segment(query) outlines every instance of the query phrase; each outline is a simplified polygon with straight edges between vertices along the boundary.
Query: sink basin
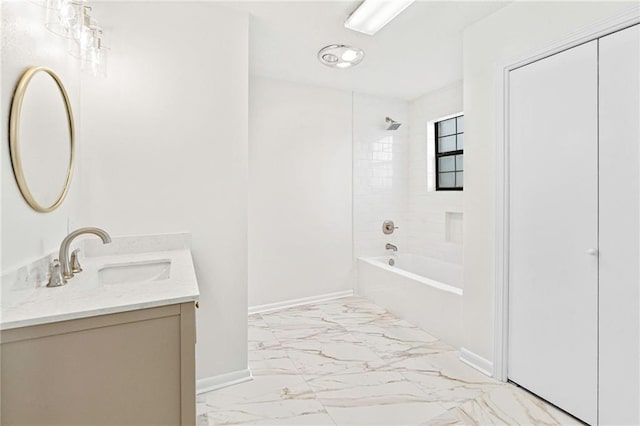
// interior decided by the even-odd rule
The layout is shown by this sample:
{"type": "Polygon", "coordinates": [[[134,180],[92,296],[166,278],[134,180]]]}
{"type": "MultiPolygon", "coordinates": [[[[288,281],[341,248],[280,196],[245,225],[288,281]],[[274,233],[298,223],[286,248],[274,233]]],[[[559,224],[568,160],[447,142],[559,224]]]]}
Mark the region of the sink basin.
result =
{"type": "Polygon", "coordinates": [[[154,260],[151,261],[106,265],[98,271],[99,280],[101,284],[108,285],[166,280],[170,277],[171,260],[154,260]]]}

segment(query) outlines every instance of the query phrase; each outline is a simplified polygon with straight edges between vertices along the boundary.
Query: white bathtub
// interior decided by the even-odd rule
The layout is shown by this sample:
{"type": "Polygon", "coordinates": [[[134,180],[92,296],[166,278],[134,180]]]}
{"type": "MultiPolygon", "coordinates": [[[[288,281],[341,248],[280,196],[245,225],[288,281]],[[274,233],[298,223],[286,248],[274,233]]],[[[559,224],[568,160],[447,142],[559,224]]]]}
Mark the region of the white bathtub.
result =
{"type": "Polygon", "coordinates": [[[463,280],[462,266],[412,254],[400,254],[393,256],[358,258],[358,294],[368,298],[401,318],[408,320],[448,343],[459,348],[462,340],[461,335],[463,280]],[[388,261],[393,258],[396,265],[390,266],[388,261]]]}

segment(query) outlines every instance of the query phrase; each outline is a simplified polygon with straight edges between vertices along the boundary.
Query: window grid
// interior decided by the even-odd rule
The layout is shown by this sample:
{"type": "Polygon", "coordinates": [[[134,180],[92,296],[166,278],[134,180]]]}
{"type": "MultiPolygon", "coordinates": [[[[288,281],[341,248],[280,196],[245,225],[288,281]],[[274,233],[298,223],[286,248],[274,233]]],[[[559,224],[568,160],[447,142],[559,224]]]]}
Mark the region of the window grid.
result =
{"type": "Polygon", "coordinates": [[[434,123],[435,129],[436,189],[438,191],[458,191],[463,190],[463,156],[464,150],[457,148],[462,148],[464,136],[463,124],[463,115],[448,118],[434,123]],[[443,139],[452,137],[455,139],[455,149],[441,152],[441,144],[443,139]],[[440,171],[440,165],[441,159],[450,158],[452,157],[454,166],[452,170],[440,171]],[[441,186],[441,175],[445,176],[450,175],[454,178],[453,182],[453,186],[441,186]],[[450,124],[452,123],[454,127],[454,133],[446,132],[443,135],[440,129],[441,125],[450,124]],[[458,143],[459,139],[461,143],[458,143]]]}

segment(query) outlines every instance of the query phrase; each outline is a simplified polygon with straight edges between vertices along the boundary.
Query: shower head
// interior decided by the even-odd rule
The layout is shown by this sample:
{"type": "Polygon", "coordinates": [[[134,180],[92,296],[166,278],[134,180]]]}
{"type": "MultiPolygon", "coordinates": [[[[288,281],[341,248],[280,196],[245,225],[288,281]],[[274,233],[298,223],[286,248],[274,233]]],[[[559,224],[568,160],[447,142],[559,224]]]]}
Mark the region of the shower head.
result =
{"type": "Polygon", "coordinates": [[[387,128],[385,129],[390,130],[396,130],[400,127],[402,123],[395,121],[389,117],[386,117],[387,128]]]}

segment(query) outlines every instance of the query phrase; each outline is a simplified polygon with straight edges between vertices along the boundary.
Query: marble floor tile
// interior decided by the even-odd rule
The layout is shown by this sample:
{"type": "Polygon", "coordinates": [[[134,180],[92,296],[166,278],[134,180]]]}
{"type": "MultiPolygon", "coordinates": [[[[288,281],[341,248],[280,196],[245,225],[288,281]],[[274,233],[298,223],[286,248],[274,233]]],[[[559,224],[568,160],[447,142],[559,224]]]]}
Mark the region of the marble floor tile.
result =
{"type": "Polygon", "coordinates": [[[314,305],[309,305],[305,306],[287,309],[280,311],[263,314],[262,316],[265,322],[271,327],[277,336],[288,331],[312,332],[317,330],[321,331],[335,327],[340,327],[340,324],[333,320],[318,307],[314,305]]]}
{"type": "Polygon", "coordinates": [[[576,420],[531,394],[512,385],[496,381],[461,362],[455,349],[421,329],[363,298],[350,297],[321,303],[250,316],[248,330],[249,366],[255,379],[251,381],[199,395],[197,401],[198,425],[282,424],[287,425],[490,425],[534,425],[579,424],[576,420]]]}
{"type": "Polygon", "coordinates": [[[361,405],[370,405],[391,403],[395,401],[416,402],[432,402],[423,398],[424,394],[419,388],[412,384],[401,375],[393,372],[373,371],[363,375],[359,373],[322,376],[307,380],[307,382],[314,392],[317,398],[327,405],[339,407],[349,407],[361,405]]]}
{"type": "Polygon", "coordinates": [[[365,299],[354,297],[349,298],[345,298],[339,305],[332,301],[322,303],[318,305],[319,309],[335,322],[345,327],[359,325],[365,325],[375,323],[381,324],[385,321],[398,321],[395,316],[379,306],[372,303],[365,299]]]}
{"type": "Polygon", "coordinates": [[[482,396],[488,391],[496,387],[505,386],[505,384],[488,377],[460,361],[458,351],[444,350],[437,344],[431,344],[409,354],[404,354],[396,358],[386,358],[387,363],[382,369],[396,372],[415,384],[432,397],[437,399],[448,408],[452,408],[462,403],[482,396]]]}
{"type": "MultiPolygon", "coordinates": [[[[382,357],[399,356],[403,353],[422,347],[427,343],[437,342],[437,339],[419,328],[403,320],[396,319],[395,321],[387,320],[378,324],[374,322],[362,325],[351,325],[346,327],[348,332],[359,339],[365,345],[369,347],[382,357]]],[[[447,350],[453,350],[453,348],[447,346],[447,350]]]]}
{"type": "Polygon", "coordinates": [[[260,315],[250,315],[248,323],[248,348],[249,352],[256,350],[268,349],[279,346],[279,341],[276,337],[273,331],[260,315]]]}
{"type": "Polygon", "coordinates": [[[249,367],[254,377],[280,375],[300,375],[300,372],[282,347],[279,346],[268,349],[249,351],[248,358],[249,367]]]}
{"type": "Polygon", "coordinates": [[[415,425],[420,424],[422,419],[436,417],[442,412],[443,408],[435,403],[407,403],[397,403],[390,405],[383,404],[371,406],[361,406],[344,408],[340,407],[327,407],[327,411],[337,425],[387,425],[392,426],[415,425]]]}
{"type": "Polygon", "coordinates": [[[467,425],[580,425],[584,424],[558,409],[548,404],[531,394],[514,386],[505,385],[490,390],[480,397],[450,409],[444,414],[424,423],[429,426],[462,424],[467,425]]]}
{"type": "Polygon", "coordinates": [[[305,413],[303,414],[291,417],[271,418],[262,418],[254,420],[242,422],[237,422],[232,418],[230,422],[225,423],[223,419],[218,418],[205,414],[198,416],[196,426],[208,426],[242,424],[247,425],[251,424],[258,425],[289,425],[293,426],[314,425],[335,425],[335,423],[331,417],[325,413],[305,413]]]}
{"type": "Polygon", "coordinates": [[[316,400],[282,399],[269,400],[252,402],[230,406],[223,410],[217,410],[207,413],[206,416],[200,416],[207,419],[209,425],[259,424],[290,424],[294,425],[311,424],[335,424],[323,406],[316,400]]]}
{"type": "Polygon", "coordinates": [[[287,354],[305,378],[334,374],[353,372],[365,373],[383,364],[382,359],[370,348],[363,344],[354,336],[345,332],[336,332],[329,335],[324,335],[315,339],[282,341],[282,344],[287,354]]]}
{"type": "Polygon", "coordinates": [[[431,399],[418,387],[407,380],[398,373],[372,371],[365,374],[354,374],[323,376],[308,381],[317,398],[325,407],[333,419],[339,424],[386,424],[391,425],[418,424],[426,418],[430,418],[446,412],[446,408],[435,400],[431,399]]]}
{"type": "Polygon", "coordinates": [[[228,406],[241,403],[271,400],[286,396],[287,399],[313,399],[315,396],[304,379],[300,375],[278,374],[276,375],[254,376],[252,380],[206,393],[200,396],[201,401],[205,403],[208,407],[217,408],[224,408],[228,406]]]}

